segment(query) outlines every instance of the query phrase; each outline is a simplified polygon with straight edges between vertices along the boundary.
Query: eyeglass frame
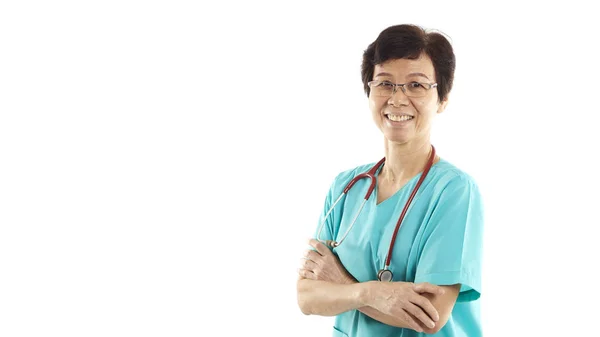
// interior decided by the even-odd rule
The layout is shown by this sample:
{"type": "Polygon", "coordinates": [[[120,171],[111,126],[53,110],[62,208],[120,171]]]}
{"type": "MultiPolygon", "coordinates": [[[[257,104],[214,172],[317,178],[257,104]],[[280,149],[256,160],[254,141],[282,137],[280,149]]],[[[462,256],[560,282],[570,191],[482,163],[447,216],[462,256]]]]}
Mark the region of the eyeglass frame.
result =
{"type": "MultiPolygon", "coordinates": [[[[400,87],[403,93],[404,94],[408,97],[424,97],[432,88],[436,88],[439,84],[437,82],[431,83],[427,83],[415,81],[407,82],[408,83],[397,84],[393,83],[388,80],[372,80],[374,81],[369,81],[367,84],[372,92],[373,88],[372,86],[371,88],[372,83],[378,82],[382,83],[386,83],[393,86],[392,94],[388,97],[392,97],[397,91],[397,88],[400,87]],[[405,86],[411,83],[417,83],[422,86],[427,90],[425,95],[421,96],[413,96],[407,95],[405,86]]],[[[387,97],[385,96],[377,96],[380,97],[387,97]]]]}

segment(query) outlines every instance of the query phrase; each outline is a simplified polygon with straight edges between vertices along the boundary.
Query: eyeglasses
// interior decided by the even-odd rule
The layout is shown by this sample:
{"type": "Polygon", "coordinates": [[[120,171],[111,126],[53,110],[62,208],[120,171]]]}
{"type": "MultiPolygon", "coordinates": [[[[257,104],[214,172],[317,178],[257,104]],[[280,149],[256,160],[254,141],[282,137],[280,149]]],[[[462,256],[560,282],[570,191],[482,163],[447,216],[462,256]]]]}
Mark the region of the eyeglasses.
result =
{"type": "Polygon", "coordinates": [[[423,83],[414,81],[412,82],[401,84],[396,84],[386,81],[375,80],[368,82],[368,86],[370,87],[372,95],[380,97],[390,97],[395,94],[398,87],[400,87],[405,95],[409,97],[422,97],[427,95],[429,89],[437,87],[437,83],[423,83]]]}

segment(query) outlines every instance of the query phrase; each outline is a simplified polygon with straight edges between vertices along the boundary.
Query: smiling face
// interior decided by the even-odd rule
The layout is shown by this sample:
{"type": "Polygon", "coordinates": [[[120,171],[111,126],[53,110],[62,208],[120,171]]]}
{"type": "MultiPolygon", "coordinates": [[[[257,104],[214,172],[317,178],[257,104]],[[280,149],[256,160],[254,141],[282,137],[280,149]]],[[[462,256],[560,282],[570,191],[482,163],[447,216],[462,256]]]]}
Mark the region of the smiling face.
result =
{"type": "MultiPolygon", "coordinates": [[[[369,98],[369,103],[373,119],[388,141],[401,144],[420,143],[424,141],[429,141],[431,124],[434,117],[446,108],[447,99],[439,103],[437,89],[434,87],[426,91],[422,97],[408,97],[399,86],[392,96],[377,96],[372,88],[369,98]]],[[[435,70],[430,58],[426,54],[422,54],[418,59],[393,59],[374,66],[373,80],[385,81],[384,85],[407,83],[416,87],[419,86],[415,82],[431,84],[436,82],[435,70]]]]}

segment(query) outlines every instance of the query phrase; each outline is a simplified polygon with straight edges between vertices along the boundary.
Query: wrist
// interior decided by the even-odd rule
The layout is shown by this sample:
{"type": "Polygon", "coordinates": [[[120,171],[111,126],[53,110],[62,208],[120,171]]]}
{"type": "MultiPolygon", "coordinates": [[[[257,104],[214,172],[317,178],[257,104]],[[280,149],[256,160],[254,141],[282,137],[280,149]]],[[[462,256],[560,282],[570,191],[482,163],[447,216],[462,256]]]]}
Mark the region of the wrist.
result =
{"type": "Polygon", "coordinates": [[[350,275],[346,275],[346,276],[342,283],[344,284],[348,284],[348,285],[352,284],[359,283],[355,278],[350,275]]]}
{"type": "Polygon", "coordinates": [[[371,300],[373,296],[372,296],[374,289],[373,285],[373,281],[368,281],[370,282],[356,283],[358,287],[358,301],[361,306],[370,306],[371,300]]]}

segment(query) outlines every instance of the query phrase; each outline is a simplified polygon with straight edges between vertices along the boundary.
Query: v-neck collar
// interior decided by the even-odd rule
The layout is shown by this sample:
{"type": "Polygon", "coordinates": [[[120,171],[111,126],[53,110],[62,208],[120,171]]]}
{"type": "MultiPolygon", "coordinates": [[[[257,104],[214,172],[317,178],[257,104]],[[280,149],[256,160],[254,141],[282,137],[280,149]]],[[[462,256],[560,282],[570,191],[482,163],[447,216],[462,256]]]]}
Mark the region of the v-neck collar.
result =
{"type": "MultiPolygon", "coordinates": [[[[378,184],[379,175],[385,163],[376,170],[375,176],[376,182],[375,187],[373,193],[374,197],[374,201],[371,203],[377,208],[379,208],[389,200],[395,198],[402,193],[404,189],[408,188],[412,184],[414,189],[414,182],[418,180],[425,171],[421,171],[408,181],[399,189],[393,194],[384,200],[377,204],[378,195],[379,191],[378,184]]],[[[432,173],[431,171],[433,170],[435,166],[442,162],[443,160],[441,157],[440,160],[432,165],[428,175],[432,173]]]]}

